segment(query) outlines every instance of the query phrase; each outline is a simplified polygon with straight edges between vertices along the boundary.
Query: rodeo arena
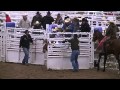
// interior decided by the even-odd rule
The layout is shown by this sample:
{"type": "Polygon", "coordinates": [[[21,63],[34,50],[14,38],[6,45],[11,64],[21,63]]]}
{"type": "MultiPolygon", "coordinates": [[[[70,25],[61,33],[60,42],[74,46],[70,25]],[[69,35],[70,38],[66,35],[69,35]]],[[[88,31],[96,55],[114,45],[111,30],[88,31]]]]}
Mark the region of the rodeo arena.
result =
{"type": "Polygon", "coordinates": [[[119,38],[120,34],[120,11],[63,11],[0,11],[0,79],[120,79],[120,60],[119,56],[120,52],[120,42],[119,38]]]}

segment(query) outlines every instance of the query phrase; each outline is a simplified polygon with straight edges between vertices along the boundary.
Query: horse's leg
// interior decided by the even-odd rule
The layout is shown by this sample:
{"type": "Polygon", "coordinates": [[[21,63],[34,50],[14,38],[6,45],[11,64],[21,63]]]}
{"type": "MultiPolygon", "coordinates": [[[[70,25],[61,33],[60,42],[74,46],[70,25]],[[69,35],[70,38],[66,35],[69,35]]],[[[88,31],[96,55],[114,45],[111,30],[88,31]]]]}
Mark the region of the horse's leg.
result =
{"type": "Polygon", "coordinates": [[[120,74],[120,63],[119,54],[117,54],[115,55],[118,63],[118,67],[119,71],[118,74],[120,74]]]}
{"type": "Polygon", "coordinates": [[[99,69],[100,65],[99,67],[101,57],[103,54],[104,53],[99,53],[99,57],[97,65],[97,71],[99,71],[99,69]]]}
{"type": "Polygon", "coordinates": [[[104,67],[103,72],[105,72],[105,68],[107,57],[108,56],[105,52],[104,54],[104,67]]]}
{"type": "Polygon", "coordinates": [[[106,40],[103,44],[104,56],[104,67],[103,72],[105,72],[105,68],[107,57],[107,52],[105,47],[106,45],[106,40]]]}

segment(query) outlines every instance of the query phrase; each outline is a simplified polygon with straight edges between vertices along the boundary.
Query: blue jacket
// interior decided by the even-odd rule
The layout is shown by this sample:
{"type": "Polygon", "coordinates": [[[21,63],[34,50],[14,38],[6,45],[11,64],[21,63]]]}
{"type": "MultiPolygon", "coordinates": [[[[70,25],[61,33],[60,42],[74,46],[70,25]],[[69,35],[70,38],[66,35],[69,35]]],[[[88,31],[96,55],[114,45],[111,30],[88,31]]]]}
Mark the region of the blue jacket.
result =
{"type": "Polygon", "coordinates": [[[74,24],[72,23],[65,23],[62,28],[63,30],[67,30],[65,29],[69,30],[66,32],[74,32],[74,24]]]}

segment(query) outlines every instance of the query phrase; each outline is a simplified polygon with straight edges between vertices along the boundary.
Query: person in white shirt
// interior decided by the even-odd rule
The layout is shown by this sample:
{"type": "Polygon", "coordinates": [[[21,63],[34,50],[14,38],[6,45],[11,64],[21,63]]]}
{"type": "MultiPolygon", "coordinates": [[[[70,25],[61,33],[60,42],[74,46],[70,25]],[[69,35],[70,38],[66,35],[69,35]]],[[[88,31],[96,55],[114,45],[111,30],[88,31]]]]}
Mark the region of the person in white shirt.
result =
{"type": "Polygon", "coordinates": [[[29,29],[31,26],[30,27],[30,22],[27,18],[27,15],[23,15],[23,19],[20,21],[19,26],[21,28],[25,28],[29,29]]]}

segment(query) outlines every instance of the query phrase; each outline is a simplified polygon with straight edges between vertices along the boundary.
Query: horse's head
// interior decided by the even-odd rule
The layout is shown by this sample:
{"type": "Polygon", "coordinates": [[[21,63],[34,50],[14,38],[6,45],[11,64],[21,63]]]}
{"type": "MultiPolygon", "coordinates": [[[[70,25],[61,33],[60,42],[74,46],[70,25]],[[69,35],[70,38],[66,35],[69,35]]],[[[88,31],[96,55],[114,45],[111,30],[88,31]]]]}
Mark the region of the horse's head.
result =
{"type": "Polygon", "coordinates": [[[103,36],[101,32],[97,30],[96,29],[93,35],[93,40],[91,41],[96,42],[97,39],[99,42],[102,40],[103,36]]]}

